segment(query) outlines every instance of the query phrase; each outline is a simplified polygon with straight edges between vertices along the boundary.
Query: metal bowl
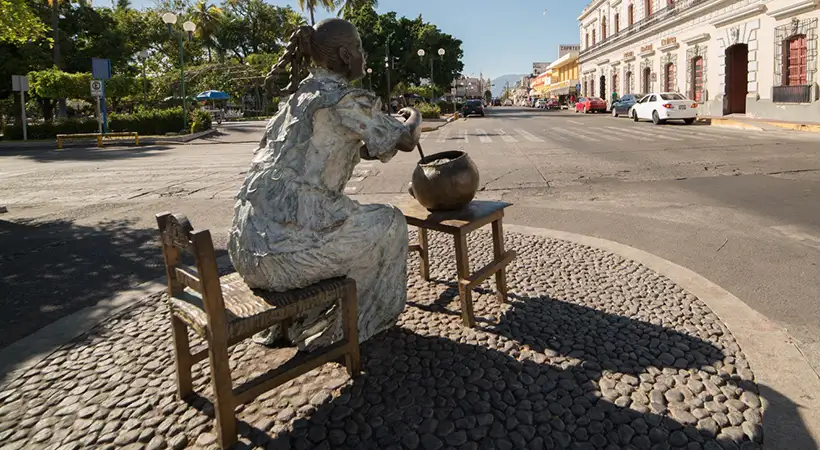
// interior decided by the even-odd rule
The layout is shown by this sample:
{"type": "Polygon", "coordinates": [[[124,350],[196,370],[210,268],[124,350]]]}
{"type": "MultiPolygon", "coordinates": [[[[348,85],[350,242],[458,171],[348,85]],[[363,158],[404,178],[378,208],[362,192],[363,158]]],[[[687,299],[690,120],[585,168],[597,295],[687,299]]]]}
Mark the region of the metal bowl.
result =
{"type": "Polygon", "coordinates": [[[409,192],[420,204],[430,211],[441,211],[462,209],[473,199],[478,189],[479,183],[479,171],[467,153],[460,151],[447,151],[426,156],[418,162],[412,176],[412,181],[409,192]]]}

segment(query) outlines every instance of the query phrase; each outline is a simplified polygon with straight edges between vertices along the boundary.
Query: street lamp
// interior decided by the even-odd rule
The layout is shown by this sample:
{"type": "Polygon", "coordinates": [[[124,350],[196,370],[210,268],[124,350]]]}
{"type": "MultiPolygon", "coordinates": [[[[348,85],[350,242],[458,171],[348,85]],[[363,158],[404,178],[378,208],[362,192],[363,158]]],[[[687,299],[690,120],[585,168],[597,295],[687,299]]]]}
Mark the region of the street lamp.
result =
{"type": "MultiPolygon", "coordinates": [[[[187,100],[185,94],[184,58],[183,38],[182,34],[178,34],[178,38],[180,53],[180,63],[181,90],[180,88],[182,106],[183,124],[185,130],[187,130],[187,100]]],[[[177,20],[177,16],[170,12],[169,12],[162,15],[162,21],[167,24],[169,33],[172,33],[172,25],[176,24],[177,20]]],[[[187,33],[189,41],[193,38],[193,33],[196,29],[196,24],[190,21],[186,21],[182,26],[184,31],[187,33]]]]}
{"type": "Polygon", "coordinates": [[[143,50],[138,53],[138,57],[142,63],[143,86],[144,96],[144,103],[147,103],[147,86],[146,67],[145,62],[150,54],[148,50],[143,50]]]}
{"type": "MultiPolygon", "coordinates": [[[[431,55],[430,62],[430,75],[431,97],[431,104],[434,103],[434,80],[433,82],[434,76],[434,60],[433,55],[431,55]]],[[[420,58],[424,57],[426,53],[424,49],[418,49],[417,54],[420,58]]],[[[446,54],[445,49],[439,48],[437,52],[440,58],[446,54]]]]}
{"type": "Polygon", "coordinates": [[[366,73],[367,71],[369,83],[369,88],[372,92],[372,72],[373,72],[372,68],[367,68],[366,73]]]}

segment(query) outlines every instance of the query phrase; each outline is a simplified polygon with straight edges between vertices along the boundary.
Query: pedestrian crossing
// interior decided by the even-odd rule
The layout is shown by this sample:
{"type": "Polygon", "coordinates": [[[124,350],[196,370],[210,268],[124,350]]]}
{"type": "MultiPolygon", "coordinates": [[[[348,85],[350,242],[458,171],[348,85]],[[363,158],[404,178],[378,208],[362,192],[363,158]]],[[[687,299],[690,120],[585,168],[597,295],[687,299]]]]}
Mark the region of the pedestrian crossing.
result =
{"type": "Polygon", "coordinates": [[[435,132],[423,134],[420,142],[434,142],[438,144],[491,144],[495,143],[514,144],[523,144],[550,143],[562,145],[581,144],[602,144],[615,142],[625,145],[632,143],[662,144],[689,143],[702,145],[708,143],[735,145],[745,142],[766,141],[772,142],[787,141],[819,141],[820,135],[786,131],[768,131],[764,132],[704,126],[648,126],[612,126],[606,125],[590,127],[556,126],[527,130],[520,128],[463,128],[451,125],[435,132]]]}

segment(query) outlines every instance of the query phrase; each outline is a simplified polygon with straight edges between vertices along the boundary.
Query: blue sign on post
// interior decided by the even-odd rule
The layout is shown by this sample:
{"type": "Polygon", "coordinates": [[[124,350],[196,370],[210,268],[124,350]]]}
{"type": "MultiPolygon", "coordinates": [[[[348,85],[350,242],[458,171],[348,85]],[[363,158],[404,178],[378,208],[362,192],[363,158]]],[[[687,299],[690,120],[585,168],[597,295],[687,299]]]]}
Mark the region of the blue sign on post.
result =
{"type": "Polygon", "coordinates": [[[110,59],[92,58],[92,76],[100,80],[102,84],[102,89],[101,104],[103,128],[103,133],[107,133],[107,115],[105,97],[105,80],[110,79],[111,77],[111,66],[110,59]]]}

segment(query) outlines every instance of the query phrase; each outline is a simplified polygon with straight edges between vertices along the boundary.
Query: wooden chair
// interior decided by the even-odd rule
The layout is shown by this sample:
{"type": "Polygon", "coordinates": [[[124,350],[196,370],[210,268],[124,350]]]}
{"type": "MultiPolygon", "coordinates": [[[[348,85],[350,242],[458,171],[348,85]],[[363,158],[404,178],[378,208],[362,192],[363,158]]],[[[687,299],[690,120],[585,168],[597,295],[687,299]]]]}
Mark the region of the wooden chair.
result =
{"type": "Polygon", "coordinates": [[[336,278],[323,281],[305,288],[281,293],[250,289],[237,273],[220,278],[211,236],[208,230],[194,230],[185,216],[167,213],[156,214],[167,274],[179,396],[183,399],[193,392],[191,367],[195,363],[209,357],[218,437],[223,450],[237,442],[235,407],[248,402],[265,392],[326,363],[337,360],[344,363],[352,377],[361,372],[357,324],[357,298],[355,281],[348,278],[336,278]],[[324,348],[297,356],[284,364],[234,389],[230,373],[228,348],[279,322],[285,329],[295,315],[315,307],[331,304],[338,301],[342,316],[344,336],[341,341],[324,348]],[[209,348],[192,355],[187,331],[189,327],[207,342],[209,348]],[[191,251],[195,261],[195,268],[181,263],[181,251],[191,251]]]}

